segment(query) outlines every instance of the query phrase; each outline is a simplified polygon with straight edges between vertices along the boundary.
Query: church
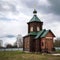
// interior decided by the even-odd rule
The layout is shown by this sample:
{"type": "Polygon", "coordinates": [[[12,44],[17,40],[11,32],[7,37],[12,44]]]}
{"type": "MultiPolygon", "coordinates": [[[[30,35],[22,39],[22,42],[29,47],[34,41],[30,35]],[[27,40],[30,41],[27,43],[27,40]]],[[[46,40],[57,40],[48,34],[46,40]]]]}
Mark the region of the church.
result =
{"type": "Polygon", "coordinates": [[[47,30],[42,28],[43,27],[43,23],[37,16],[37,11],[35,10],[34,9],[33,14],[34,14],[31,20],[27,23],[28,25],[28,34],[27,35],[23,37],[23,51],[34,52],[52,52],[54,47],[53,40],[55,36],[51,30],[47,30]]]}

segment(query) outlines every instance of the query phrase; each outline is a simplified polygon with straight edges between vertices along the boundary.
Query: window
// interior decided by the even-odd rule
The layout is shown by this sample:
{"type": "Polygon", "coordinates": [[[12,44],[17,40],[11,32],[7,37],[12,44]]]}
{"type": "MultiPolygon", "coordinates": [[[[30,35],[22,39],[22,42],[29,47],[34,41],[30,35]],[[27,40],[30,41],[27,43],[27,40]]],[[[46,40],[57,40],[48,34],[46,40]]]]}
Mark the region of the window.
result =
{"type": "Polygon", "coordinates": [[[40,31],[40,29],[41,28],[37,27],[37,31],[40,31]]]}
{"type": "Polygon", "coordinates": [[[31,26],[30,31],[33,31],[33,27],[32,28],[31,26]]]}

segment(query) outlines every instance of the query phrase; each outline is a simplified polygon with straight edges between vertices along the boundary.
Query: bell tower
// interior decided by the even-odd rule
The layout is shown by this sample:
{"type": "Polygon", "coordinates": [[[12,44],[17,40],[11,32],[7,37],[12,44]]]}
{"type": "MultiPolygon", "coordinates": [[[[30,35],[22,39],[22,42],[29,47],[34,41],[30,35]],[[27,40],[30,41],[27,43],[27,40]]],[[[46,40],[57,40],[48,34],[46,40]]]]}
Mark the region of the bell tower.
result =
{"type": "Polygon", "coordinates": [[[28,33],[33,32],[37,32],[42,30],[43,21],[42,23],[39,18],[37,16],[37,12],[34,8],[33,14],[34,14],[31,20],[27,23],[28,25],[28,33]]]}

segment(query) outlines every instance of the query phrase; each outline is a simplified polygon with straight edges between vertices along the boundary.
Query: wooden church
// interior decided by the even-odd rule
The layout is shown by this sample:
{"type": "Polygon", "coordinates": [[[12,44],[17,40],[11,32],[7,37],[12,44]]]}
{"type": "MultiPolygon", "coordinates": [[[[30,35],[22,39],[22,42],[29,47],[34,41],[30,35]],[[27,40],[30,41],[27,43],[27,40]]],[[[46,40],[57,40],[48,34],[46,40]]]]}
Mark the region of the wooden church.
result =
{"type": "Polygon", "coordinates": [[[55,36],[52,32],[51,30],[47,30],[42,28],[43,24],[43,22],[41,22],[39,18],[37,16],[37,11],[35,10],[34,9],[33,14],[34,14],[31,20],[27,23],[28,25],[28,34],[27,35],[23,37],[23,51],[34,52],[52,52],[54,47],[53,42],[53,40],[55,36]]]}

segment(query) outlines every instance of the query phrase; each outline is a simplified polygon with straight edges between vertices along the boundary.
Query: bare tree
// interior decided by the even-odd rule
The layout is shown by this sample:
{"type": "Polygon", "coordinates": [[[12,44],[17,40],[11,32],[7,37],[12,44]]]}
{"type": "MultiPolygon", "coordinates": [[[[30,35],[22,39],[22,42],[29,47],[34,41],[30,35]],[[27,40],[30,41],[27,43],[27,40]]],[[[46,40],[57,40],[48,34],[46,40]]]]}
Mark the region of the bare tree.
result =
{"type": "Polygon", "coordinates": [[[23,45],[23,39],[21,35],[19,34],[18,33],[17,40],[17,47],[22,47],[23,45]]]}

